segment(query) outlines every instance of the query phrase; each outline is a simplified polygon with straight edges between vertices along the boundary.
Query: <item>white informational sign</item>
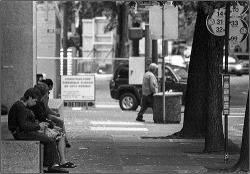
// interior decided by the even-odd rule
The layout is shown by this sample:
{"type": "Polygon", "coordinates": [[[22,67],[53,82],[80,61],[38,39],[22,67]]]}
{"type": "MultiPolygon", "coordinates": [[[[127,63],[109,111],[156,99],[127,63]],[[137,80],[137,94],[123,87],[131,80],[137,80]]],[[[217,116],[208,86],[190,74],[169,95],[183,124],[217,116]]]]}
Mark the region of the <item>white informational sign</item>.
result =
{"type": "Polygon", "coordinates": [[[61,99],[65,100],[84,101],[94,101],[95,99],[95,78],[94,74],[85,74],[87,75],[65,76],[61,76],[61,99]]]}
{"type": "MultiPolygon", "coordinates": [[[[229,41],[230,45],[235,45],[241,43],[248,35],[248,26],[246,22],[241,18],[243,14],[247,11],[248,7],[249,6],[241,6],[239,3],[236,7],[231,6],[230,9],[230,16],[229,35],[229,41]]],[[[219,36],[224,36],[225,34],[225,8],[221,8],[219,9],[215,9],[212,15],[208,16],[206,22],[207,27],[210,32],[214,35],[219,36]]]]}
{"type": "Polygon", "coordinates": [[[145,73],[145,57],[129,57],[129,84],[140,85],[142,84],[143,76],[145,73]]]}
{"type": "MultiPolygon", "coordinates": [[[[164,8],[164,40],[178,39],[178,7],[176,7],[169,5],[165,5],[164,8]]],[[[158,5],[154,6],[150,6],[149,9],[149,28],[152,39],[162,39],[162,7],[158,5]]]]}

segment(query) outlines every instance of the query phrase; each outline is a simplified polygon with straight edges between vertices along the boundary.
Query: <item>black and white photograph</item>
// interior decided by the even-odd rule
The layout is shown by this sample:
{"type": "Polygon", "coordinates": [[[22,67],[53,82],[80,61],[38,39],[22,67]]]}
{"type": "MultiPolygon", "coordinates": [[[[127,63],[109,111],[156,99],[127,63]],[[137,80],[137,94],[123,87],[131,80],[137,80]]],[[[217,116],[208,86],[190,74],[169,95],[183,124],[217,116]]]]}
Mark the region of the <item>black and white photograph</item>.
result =
{"type": "Polygon", "coordinates": [[[98,1],[94,0],[68,1],[18,1],[0,0],[1,101],[1,162],[0,173],[151,173],[174,173],[178,174],[189,173],[249,173],[249,1],[175,1],[98,1]]]}

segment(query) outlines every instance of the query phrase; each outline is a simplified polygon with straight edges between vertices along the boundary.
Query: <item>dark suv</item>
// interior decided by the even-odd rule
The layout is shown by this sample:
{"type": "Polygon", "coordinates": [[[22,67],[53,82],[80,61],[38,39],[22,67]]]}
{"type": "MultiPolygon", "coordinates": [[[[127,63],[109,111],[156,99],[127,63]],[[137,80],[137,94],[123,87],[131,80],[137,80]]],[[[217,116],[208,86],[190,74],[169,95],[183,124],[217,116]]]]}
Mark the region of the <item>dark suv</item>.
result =
{"type": "MultiPolygon", "coordinates": [[[[121,109],[124,110],[136,110],[138,107],[140,103],[142,95],[142,85],[130,85],[129,82],[129,63],[127,62],[122,62],[115,71],[113,77],[110,82],[110,89],[111,97],[114,99],[119,100],[119,104],[121,109]]],[[[171,90],[174,92],[183,92],[182,100],[182,104],[186,103],[185,102],[185,96],[187,81],[188,74],[186,70],[184,68],[177,66],[169,64],[166,64],[165,69],[165,75],[166,79],[165,84],[165,90],[167,91],[171,90]]]]}

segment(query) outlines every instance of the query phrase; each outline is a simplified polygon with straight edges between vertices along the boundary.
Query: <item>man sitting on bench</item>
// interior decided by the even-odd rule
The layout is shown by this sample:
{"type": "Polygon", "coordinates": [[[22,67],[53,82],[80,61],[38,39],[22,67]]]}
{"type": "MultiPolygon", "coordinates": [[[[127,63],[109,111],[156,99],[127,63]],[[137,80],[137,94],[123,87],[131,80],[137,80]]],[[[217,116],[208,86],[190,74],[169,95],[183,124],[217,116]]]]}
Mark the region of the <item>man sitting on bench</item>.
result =
{"type": "Polygon", "coordinates": [[[34,114],[29,110],[25,107],[28,106],[34,106],[36,103],[39,97],[37,94],[37,90],[33,88],[29,88],[24,94],[24,96],[19,100],[14,103],[10,109],[8,116],[8,128],[11,132],[15,140],[25,140],[40,141],[40,143],[44,145],[44,158],[43,162],[44,172],[47,173],[69,173],[67,170],[60,168],[58,164],[55,164],[55,163],[57,156],[57,152],[56,141],[42,133],[38,132],[40,130],[44,130],[46,127],[46,123],[42,122],[38,124],[39,123],[36,123],[34,114]]]}

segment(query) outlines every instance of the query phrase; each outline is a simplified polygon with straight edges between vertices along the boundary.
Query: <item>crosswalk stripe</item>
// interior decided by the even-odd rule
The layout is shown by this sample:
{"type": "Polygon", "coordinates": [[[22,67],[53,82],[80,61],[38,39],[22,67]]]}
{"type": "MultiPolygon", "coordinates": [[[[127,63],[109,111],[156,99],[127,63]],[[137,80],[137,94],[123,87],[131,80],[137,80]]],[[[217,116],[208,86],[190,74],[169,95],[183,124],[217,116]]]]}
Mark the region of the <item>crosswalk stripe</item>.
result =
{"type": "Polygon", "coordinates": [[[143,126],[143,124],[142,123],[130,122],[123,122],[109,121],[90,121],[90,124],[95,125],[122,125],[137,126],[143,126]]]}
{"type": "Polygon", "coordinates": [[[143,132],[148,131],[148,128],[145,128],[143,123],[131,122],[112,121],[90,121],[90,126],[90,130],[95,131],[145,131],[143,132]],[[138,127],[133,127],[135,126],[140,126],[138,127]]]}
{"type": "Polygon", "coordinates": [[[90,130],[95,131],[148,131],[148,129],[146,128],[140,128],[124,127],[90,127],[90,130]]]}

